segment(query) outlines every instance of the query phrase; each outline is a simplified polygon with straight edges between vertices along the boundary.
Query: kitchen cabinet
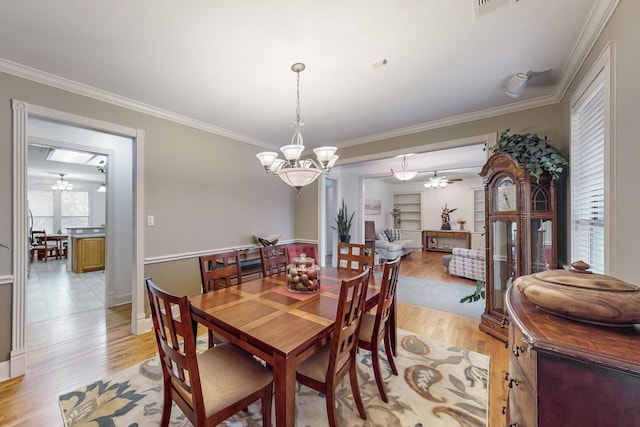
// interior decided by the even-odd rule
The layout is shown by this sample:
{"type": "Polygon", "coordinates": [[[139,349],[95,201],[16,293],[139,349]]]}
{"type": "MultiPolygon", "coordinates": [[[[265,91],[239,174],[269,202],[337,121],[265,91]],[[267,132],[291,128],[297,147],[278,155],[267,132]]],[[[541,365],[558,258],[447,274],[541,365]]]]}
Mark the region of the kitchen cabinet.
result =
{"type": "Polygon", "coordinates": [[[87,237],[71,237],[74,241],[72,246],[74,251],[72,261],[72,270],[76,273],[83,273],[92,271],[105,270],[105,236],[89,236],[87,237]]]}

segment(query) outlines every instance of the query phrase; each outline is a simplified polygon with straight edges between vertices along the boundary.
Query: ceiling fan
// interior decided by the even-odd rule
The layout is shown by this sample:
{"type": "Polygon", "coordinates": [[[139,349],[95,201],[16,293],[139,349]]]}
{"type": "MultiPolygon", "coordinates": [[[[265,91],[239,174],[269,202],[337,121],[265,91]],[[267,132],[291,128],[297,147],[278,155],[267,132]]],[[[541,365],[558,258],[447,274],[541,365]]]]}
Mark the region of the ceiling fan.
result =
{"type": "Polygon", "coordinates": [[[442,188],[446,187],[448,184],[452,184],[463,180],[462,178],[447,179],[446,176],[438,176],[435,170],[433,177],[428,178],[430,180],[423,184],[425,188],[431,188],[435,189],[442,188]]]}
{"type": "Polygon", "coordinates": [[[546,69],[536,71],[530,70],[525,73],[522,72],[512,75],[507,82],[506,87],[506,95],[512,98],[516,98],[520,97],[529,80],[533,77],[551,71],[551,67],[546,69]]]}

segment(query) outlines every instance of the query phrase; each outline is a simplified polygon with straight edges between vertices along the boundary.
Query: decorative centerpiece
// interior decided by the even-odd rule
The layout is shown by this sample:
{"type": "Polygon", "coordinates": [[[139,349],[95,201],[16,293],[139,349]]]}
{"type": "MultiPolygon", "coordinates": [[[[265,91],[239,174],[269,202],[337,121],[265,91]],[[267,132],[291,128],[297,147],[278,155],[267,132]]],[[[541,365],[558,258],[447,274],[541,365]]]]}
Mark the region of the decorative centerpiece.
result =
{"type": "Polygon", "coordinates": [[[596,324],[604,326],[625,327],[631,327],[640,322],[640,287],[606,275],[591,273],[590,266],[582,261],[571,263],[571,270],[550,270],[538,273],[518,277],[514,283],[514,287],[542,310],[577,321],[596,324]]]}
{"type": "Polygon", "coordinates": [[[292,264],[287,265],[287,289],[293,292],[302,293],[311,293],[318,292],[320,289],[319,273],[320,267],[315,264],[314,258],[308,258],[304,253],[292,259],[292,264]]]}

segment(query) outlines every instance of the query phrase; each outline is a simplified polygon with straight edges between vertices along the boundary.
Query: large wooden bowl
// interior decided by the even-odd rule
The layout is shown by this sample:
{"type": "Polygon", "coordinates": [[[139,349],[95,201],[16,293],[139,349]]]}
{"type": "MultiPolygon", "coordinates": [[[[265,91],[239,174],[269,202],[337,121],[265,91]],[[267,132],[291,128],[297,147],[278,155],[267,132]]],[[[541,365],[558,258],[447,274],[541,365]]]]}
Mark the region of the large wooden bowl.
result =
{"type": "Polygon", "coordinates": [[[640,287],[605,275],[590,273],[588,264],[580,261],[572,264],[572,270],[552,270],[520,277],[515,280],[514,284],[515,288],[541,309],[563,317],[578,321],[608,326],[625,327],[640,323],[640,287]]]}

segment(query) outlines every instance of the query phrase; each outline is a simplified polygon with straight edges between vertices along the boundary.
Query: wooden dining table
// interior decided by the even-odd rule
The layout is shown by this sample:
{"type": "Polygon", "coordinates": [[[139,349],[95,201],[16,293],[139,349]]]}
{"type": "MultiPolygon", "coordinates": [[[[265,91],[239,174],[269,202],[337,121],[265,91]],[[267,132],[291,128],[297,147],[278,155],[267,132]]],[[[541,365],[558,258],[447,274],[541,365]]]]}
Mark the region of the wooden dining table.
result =
{"type": "MultiPolygon", "coordinates": [[[[341,281],[356,276],[357,272],[324,267],[320,271],[320,292],[313,294],[299,294],[287,290],[285,274],[279,274],[254,280],[237,285],[190,297],[194,319],[211,330],[218,336],[227,340],[260,358],[273,367],[276,425],[291,427],[295,425],[296,366],[329,341],[334,326],[341,281]]],[[[377,304],[381,279],[379,275],[372,275],[367,294],[367,307],[371,308],[377,304]]]]}

